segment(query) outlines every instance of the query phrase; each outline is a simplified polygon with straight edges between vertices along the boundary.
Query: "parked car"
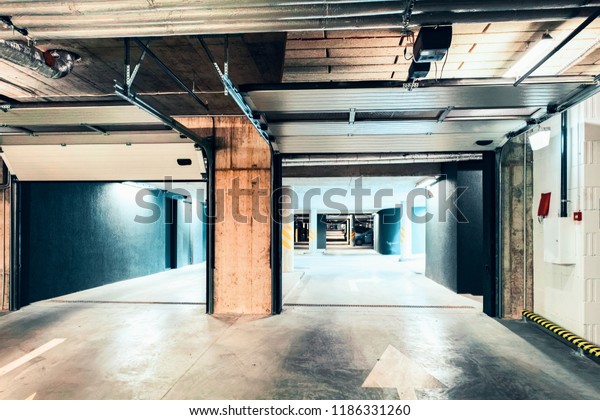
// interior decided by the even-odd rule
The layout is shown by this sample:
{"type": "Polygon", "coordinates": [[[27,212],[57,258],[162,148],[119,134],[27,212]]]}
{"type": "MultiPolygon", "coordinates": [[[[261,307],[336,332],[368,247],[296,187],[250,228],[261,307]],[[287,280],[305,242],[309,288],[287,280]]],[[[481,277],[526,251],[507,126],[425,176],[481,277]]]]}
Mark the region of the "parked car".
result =
{"type": "Polygon", "coordinates": [[[374,230],[370,229],[369,230],[361,234],[355,236],[354,241],[354,245],[359,246],[366,244],[373,244],[373,231],[374,230]]]}

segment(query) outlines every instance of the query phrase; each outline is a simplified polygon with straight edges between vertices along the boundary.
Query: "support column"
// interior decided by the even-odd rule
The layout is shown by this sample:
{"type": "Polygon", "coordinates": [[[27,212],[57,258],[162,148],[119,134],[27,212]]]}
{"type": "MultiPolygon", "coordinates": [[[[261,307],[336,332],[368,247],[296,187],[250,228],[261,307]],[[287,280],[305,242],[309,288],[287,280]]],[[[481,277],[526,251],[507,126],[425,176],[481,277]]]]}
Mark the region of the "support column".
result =
{"type": "Polygon", "coordinates": [[[355,215],[353,214],[349,216],[348,239],[349,243],[349,245],[354,246],[353,242],[355,235],[354,229],[355,227],[355,215]]]}
{"type": "Polygon", "coordinates": [[[374,234],[374,249],[381,254],[386,255],[395,255],[400,254],[400,231],[401,209],[396,207],[394,208],[384,209],[377,212],[375,217],[374,234]]]}
{"type": "Polygon", "coordinates": [[[311,209],[309,216],[309,253],[315,253],[317,250],[317,220],[318,214],[315,209],[311,209]]]}
{"type": "Polygon", "coordinates": [[[511,140],[502,148],[501,163],[501,201],[502,205],[500,218],[502,229],[500,233],[501,249],[502,307],[501,316],[507,318],[521,318],[521,310],[533,308],[533,219],[531,215],[531,204],[533,200],[533,178],[532,153],[525,134],[511,140]]]}
{"type": "MultiPolygon", "coordinates": [[[[0,239],[2,242],[2,255],[0,258],[2,261],[0,280],[0,311],[8,311],[10,308],[10,269],[11,265],[10,254],[10,235],[11,211],[10,202],[11,192],[9,187],[5,187],[0,192],[1,199],[2,204],[0,208],[0,239]]],[[[7,186],[10,182],[10,176],[4,165],[0,157],[0,167],[3,167],[0,183],[7,186]]]]}
{"type": "Polygon", "coordinates": [[[213,294],[214,314],[244,314],[265,315],[272,314],[271,228],[271,151],[268,145],[251,124],[243,117],[191,117],[181,119],[180,122],[204,137],[215,137],[216,154],[215,159],[216,214],[214,248],[214,290],[213,294]]]}
{"type": "Polygon", "coordinates": [[[319,214],[317,217],[317,250],[326,250],[327,234],[327,215],[323,214],[319,214]]]}
{"type": "Polygon", "coordinates": [[[294,272],[294,239],[295,234],[294,229],[294,217],[291,200],[292,194],[292,188],[288,186],[284,186],[282,190],[282,197],[284,197],[282,204],[282,272],[294,272]]]}

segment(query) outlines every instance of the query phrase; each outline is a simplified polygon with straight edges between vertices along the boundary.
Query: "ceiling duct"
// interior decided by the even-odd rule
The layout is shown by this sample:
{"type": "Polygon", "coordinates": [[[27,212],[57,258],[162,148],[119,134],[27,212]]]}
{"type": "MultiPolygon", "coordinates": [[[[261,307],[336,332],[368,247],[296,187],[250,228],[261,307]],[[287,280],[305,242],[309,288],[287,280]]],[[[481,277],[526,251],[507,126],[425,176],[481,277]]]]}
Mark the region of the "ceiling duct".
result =
{"type": "Polygon", "coordinates": [[[57,79],[67,76],[73,69],[75,62],[79,60],[79,56],[71,52],[60,50],[53,50],[43,51],[26,43],[18,41],[14,41],[0,40],[0,59],[5,60],[17,65],[28,68],[48,78],[57,79]]]}

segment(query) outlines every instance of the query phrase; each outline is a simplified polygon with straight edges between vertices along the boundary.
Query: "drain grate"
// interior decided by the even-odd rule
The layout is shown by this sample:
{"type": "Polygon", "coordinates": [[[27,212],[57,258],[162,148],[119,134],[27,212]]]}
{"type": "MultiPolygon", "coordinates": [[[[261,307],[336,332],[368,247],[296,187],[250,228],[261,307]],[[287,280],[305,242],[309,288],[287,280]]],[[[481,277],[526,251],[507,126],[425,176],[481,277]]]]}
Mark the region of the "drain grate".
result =
{"type": "Polygon", "coordinates": [[[132,304],[139,305],[137,304],[160,305],[205,305],[205,302],[169,302],[147,301],[116,301],[94,300],[69,300],[57,299],[53,299],[49,302],[62,303],[89,304],[132,304]]]}
{"type": "Polygon", "coordinates": [[[461,306],[439,305],[405,305],[383,304],[321,304],[299,303],[287,303],[283,306],[298,307],[329,307],[352,308],[392,308],[415,309],[476,309],[472,306],[461,306]]]}

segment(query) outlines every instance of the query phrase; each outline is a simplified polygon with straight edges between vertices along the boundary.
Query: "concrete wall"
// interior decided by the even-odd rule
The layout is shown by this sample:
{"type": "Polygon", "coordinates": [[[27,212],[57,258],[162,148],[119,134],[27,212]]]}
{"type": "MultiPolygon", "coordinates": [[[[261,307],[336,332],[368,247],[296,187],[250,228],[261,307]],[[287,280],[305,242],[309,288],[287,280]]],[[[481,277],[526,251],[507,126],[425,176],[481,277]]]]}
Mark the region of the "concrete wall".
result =
{"type": "Polygon", "coordinates": [[[23,183],[21,200],[22,210],[22,258],[21,305],[62,295],[118,281],[163,271],[165,266],[164,197],[146,197],[146,201],[151,202],[161,209],[161,219],[154,223],[138,223],[133,220],[138,215],[147,216],[148,212],[139,208],[135,202],[135,196],[139,190],[119,183],[23,183]]]}
{"type": "MultiPolygon", "coordinates": [[[[576,245],[576,263],[572,265],[560,265],[544,262],[543,248],[544,244],[544,225],[533,219],[534,277],[534,311],[593,342],[600,343],[600,223],[598,215],[600,208],[600,99],[597,95],[587,102],[569,111],[569,134],[570,138],[568,152],[569,161],[568,198],[570,202],[568,207],[569,219],[572,220],[572,211],[583,211],[583,222],[573,222],[576,245]]],[[[537,209],[541,192],[551,192],[550,217],[558,217],[560,206],[560,117],[555,117],[543,125],[552,129],[550,145],[534,153],[534,195],[532,206],[537,209]]]]}

